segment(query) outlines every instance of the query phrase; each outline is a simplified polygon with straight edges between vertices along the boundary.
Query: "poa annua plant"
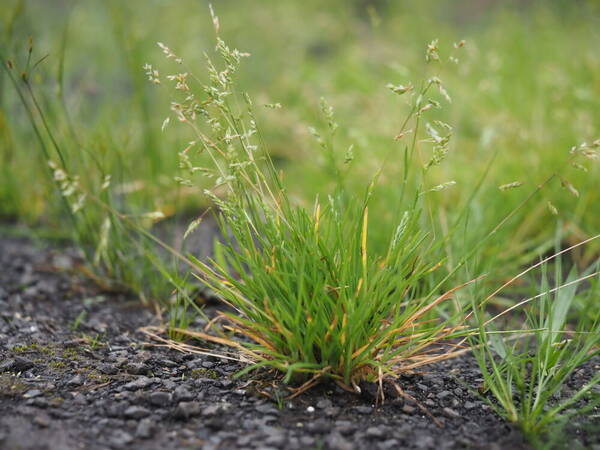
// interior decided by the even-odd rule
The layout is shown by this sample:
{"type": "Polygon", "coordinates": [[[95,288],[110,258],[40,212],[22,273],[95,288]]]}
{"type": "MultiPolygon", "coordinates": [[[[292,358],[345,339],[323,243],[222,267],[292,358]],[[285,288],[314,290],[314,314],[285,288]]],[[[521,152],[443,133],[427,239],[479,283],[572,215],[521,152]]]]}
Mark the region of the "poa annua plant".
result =
{"type": "Polygon", "coordinates": [[[544,264],[540,288],[541,293],[524,301],[526,318],[523,330],[507,339],[488,330],[482,324],[478,340],[473,348],[483,375],[486,388],[495,400],[489,402],[500,416],[519,426],[527,437],[535,444],[541,444],[542,436],[551,431],[556,432],[574,416],[584,414],[600,404],[600,396],[592,390],[600,381],[600,374],[596,374],[582,386],[563,395],[570,377],[582,365],[600,353],[600,318],[595,304],[600,294],[597,265],[577,279],[573,270],[563,285],[560,258],[555,265],[554,278],[557,287],[550,288],[546,266],[544,264]],[[569,313],[577,302],[585,309],[577,314],[575,324],[568,323],[569,313]],[[578,293],[578,285],[584,280],[592,284],[590,288],[578,293]],[[581,400],[586,400],[581,404],[576,404],[581,400]]]}
{"type": "MultiPolygon", "coordinates": [[[[208,81],[203,81],[185,69],[185,62],[163,43],[157,44],[180,71],[164,77],[150,65],[145,66],[150,81],[158,85],[171,80],[178,99],[171,104],[172,116],[192,129],[193,139],[179,155],[181,174],[176,180],[185,185],[194,186],[199,176],[214,179],[214,186],[204,192],[213,200],[223,240],[217,246],[214,259],[206,263],[190,256],[200,279],[235,309],[235,313],[224,313],[220,316],[225,328],[246,337],[241,349],[252,362],[247,371],[267,366],[285,374],[284,381],[304,381],[304,390],[326,377],[348,390],[358,391],[360,381],[392,379],[400,372],[450,357],[453,352],[440,343],[461,327],[438,319],[434,313],[436,306],[450,298],[455,289],[439,295],[438,289],[424,289],[423,279],[440,264],[431,257],[431,237],[423,227],[420,203],[422,190],[406,195],[407,201],[394,205],[398,210],[396,226],[389,230],[386,250],[375,254],[369,248],[369,229],[372,218],[369,208],[377,176],[365,185],[363,195],[355,198],[345,190],[341,172],[345,165],[336,162],[336,154],[331,143],[337,127],[332,108],[325,102],[320,103],[329,129],[326,137],[313,130],[337,183],[335,188],[324,200],[316,199],[311,209],[293,203],[282,175],[271,159],[258,127],[252,100],[246,93],[236,91],[234,78],[242,59],[249,55],[228,47],[218,35],[218,19],[213,15],[217,36],[216,52],[222,64],[217,64],[207,54],[208,81]],[[209,161],[209,165],[199,165],[199,161],[209,161]]],[[[413,95],[411,110],[400,131],[400,136],[413,132],[412,144],[406,146],[405,163],[415,150],[419,125],[427,111],[440,105],[428,96],[435,85],[445,94],[440,79],[426,81],[413,95]]],[[[429,125],[427,132],[435,147],[432,161],[424,169],[441,162],[447,152],[449,136],[442,136],[429,125]]],[[[411,86],[390,86],[397,95],[407,94],[415,89],[411,86]]],[[[348,164],[352,158],[351,148],[342,159],[348,164]]],[[[188,229],[189,234],[200,222],[195,220],[188,229]]],[[[437,46],[427,54],[437,53],[437,46]]]]}

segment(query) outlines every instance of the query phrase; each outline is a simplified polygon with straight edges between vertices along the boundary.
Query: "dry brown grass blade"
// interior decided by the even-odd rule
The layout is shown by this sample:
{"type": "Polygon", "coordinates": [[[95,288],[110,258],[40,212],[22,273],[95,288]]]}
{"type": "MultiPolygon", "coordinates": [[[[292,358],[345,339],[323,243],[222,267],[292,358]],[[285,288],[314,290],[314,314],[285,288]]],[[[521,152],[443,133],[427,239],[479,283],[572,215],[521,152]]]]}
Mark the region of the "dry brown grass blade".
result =
{"type": "Polygon", "coordinates": [[[104,383],[87,385],[80,388],[79,391],[93,391],[107,386],[111,384],[114,381],[107,381],[109,382],[104,382],[104,383]]]}
{"type": "Polygon", "coordinates": [[[188,329],[174,328],[170,328],[171,331],[178,333],[182,335],[204,340],[215,343],[230,347],[237,348],[241,350],[245,350],[243,346],[239,343],[233,340],[210,335],[206,333],[197,331],[193,331],[188,329]]]}
{"type": "Polygon", "coordinates": [[[355,351],[351,356],[351,358],[355,358],[368,348],[373,340],[373,338],[371,338],[368,343],[364,345],[355,351]]]}
{"type": "Polygon", "coordinates": [[[119,292],[119,291],[110,280],[102,277],[95,273],[86,266],[82,264],[78,264],[75,269],[75,271],[79,271],[86,277],[92,280],[98,286],[104,291],[109,292],[119,292]]]}
{"type": "MultiPolygon", "coordinates": [[[[410,334],[404,337],[398,337],[396,336],[409,328],[416,327],[427,321],[416,322],[424,314],[440,303],[450,298],[451,295],[458,290],[482,278],[483,275],[477,278],[456,287],[448,291],[437,298],[431,303],[423,307],[414,313],[406,322],[403,326],[387,332],[387,335],[373,351],[377,352],[379,348],[384,347],[390,338],[394,338],[395,343],[411,341],[427,333],[410,334]]],[[[414,349],[412,351],[412,355],[408,359],[413,359],[417,356],[415,354],[426,348],[439,342],[456,331],[465,327],[463,324],[452,327],[448,327],[443,329],[432,338],[425,340],[414,349]]],[[[455,357],[462,353],[451,352],[441,354],[426,358],[431,362],[434,362],[455,357]]],[[[355,357],[371,344],[367,344],[354,352],[352,356],[355,357]]],[[[409,366],[410,368],[419,367],[429,363],[420,363],[417,365],[413,364],[409,366]]],[[[403,355],[403,360],[407,357],[403,355]]]]}
{"type": "Polygon", "coordinates": [[[338,317],[337,312],[333,319],[331,324],[328,328],[328,330],[324,338],[325,343],[326,342],[330,340],[332,331],[334,330],[337,325],[338,321],[338,317]]]}
{"type": "MultiPolygon", "coordinates": [[[[224,326],[225,329],[245,336],[257,343],[267,348],[273,352],[276,351],[273,345],[268,342],[255,334],[249,331],[245,328],[230,326],[224,326]]],[[[244,348],[246,352],[248,350],[244,348]]],[[[241,345],[240,348],[243,348],[241,345]]]]}
{"type": "Polygon", "coordinates": [[[422,316],[442,302],[450,298],[452,294],[461,289],[471,284],[480,280],[486,276],[481,274],[481,276],[455,287],[446,292],[437,298],[432,302],[426,305],[414,313],[407,321],[407,328],[411,326],[418,318],[422,316]]]}
{"type": "Polygon", "coordinates": [[[459,329],[464,328],[460,325],[454,326],[456,327],[445,328],[438,333],[430,339],[424,339],[421,343],[411,350],[412,355],[417,355],[422,352],[422,350],[432,346],[432,345],[437,344],[459,329]]]}
{"type": "MultiPolygon", "coordinates": [[[[208,349],[179,342],[162,336],[166,331],[166,327],[154,327],[150,326],[141,328],[138,330],[152,339],[163,344],[157,344],[149,343],[149,345],[167,347],[185,353],[185,352],[199,354],[216,357],[222,359],[231,360],[246,363],[252,363],[253,359],[247,359],[238,355],[234,356],[230,356],[225,352],[219,353],[213,352],[208,349]]],[[[209,341],[236,348],[243,350],[245,354],[251,356],[255,355],[250,351],[234,341],[223,339],[208,335],[209,341]]],[[[205,335],[205,333],[199,333],[178,329],[173,329],[173,331],[193,337],[199,337],[192,334],[205,335]]]]}
{"type": "Polygon", "coordinates": [[[378,391],[377,402],[378,404],[380,399],[382,404],[385,400],[385,396],[383,386],[383,377],[384,379],[383,371],[381,367],[379,367],[378,370],[378,374],[377,378],[378,384],[378,391]]]}
{"type": "Polygon", "coordinates": [[[293,393],[286,399],[292,399],[300,395],[313,387],[321,382],[324,374],[330,371],[331,367],[327,366],[318,372],[313,375],[310,379],[297,388],[291,389],[293,393]]]}
{"type": "Polygon", "coordinates": [[[350,386],[349,386],[339,379],[335,379],[334,381],[338,387],[339,386],[342,389],[348,392],[355,393],[357,392],[350,386]]]}
{"type": "Polygon", "coordinates": [[[459,350],[447,352],[433,356],[429,356],[421,358],[416,357],[412,357],[413,360],[417,359],[418,361],[411,364],[401,366],[401,370],[404,372],[428,365],[437,362],[454,358],[471,351],[471,348],[463,348],[459,350]]]}
{"type": "Polygon", "coordinates": [[[224,326],[225,329],[247,336],[247,337],[274,352],[276,351],[274,346],[270,343],[255,333],[249,331],[247,325],[239,318],[229,314],[220,314],[224,319],[238,325],[237,327],[231,326],[224,326]]]}
{"type": "Polygon", "coordinates": [[[452,294],[468,285],[478,281],[486,276],[481,274],[481,276],[455,287],[446,292],[437,298],[432,302],[424,306],[417,311],[405,321],[404,325],[395,329],[388,331],[386,338],[381,342],[383,343],[390,339],[389,338],[399,334],[416,325],[417,320],[432,309],[444,301],[450,298],[452,294]]]}
{"type": "Polygon", "coordinates": [[[215,317],[208,322],[204,328],[205,331],[207,331],[213,327],[216,323],[222,320],[228,320],[228,318],[225,314],[221,313],[218,313],[215,317]]]}
{"type": "Polygon", "coordinates": [[[263,303],[265,312],[273,324],[274,330],[287,337],[288,338],[293,338],[293,333],[282,325],[275,315],[265,299],[263,303]]]}
{"type": "Polygon", "coordinates": [[[393,381],[390,381],[391,384],[395,389],[399,396],[408,400],[416,404],[419,409],[432,419],[432,420],[438,427],[442,428],[442,423],[432,415],[430,411],[426,408],[419,402],[415,398],[403,391],[397,383],[393,381]]]}
{"type": "Polygon", "coordinates": [[[306,382],[298,388],[294,390],[293,394],[287,397],[288,401],[300,395],[318,384],[321,380],[321,376],[319,375],[312,378],[308,381],[306,382]]]}
{"type": "MultiPolygon", "coordinates": [[[[409,342],[422,337],[423,336],[429,334],[425,332],[421,332],[419,333],[415,333],[396,338],[395,342],[400,343],[409,342]]],[[[444,334],[446,335],[450,334],[458,330],[463,329],[468,327],[464,325],[458,325],[454,327],[445,328],[439,331],[444,334]]],[[[436,338],[429,342],[436,342],[440,340],[436,338]]]]}

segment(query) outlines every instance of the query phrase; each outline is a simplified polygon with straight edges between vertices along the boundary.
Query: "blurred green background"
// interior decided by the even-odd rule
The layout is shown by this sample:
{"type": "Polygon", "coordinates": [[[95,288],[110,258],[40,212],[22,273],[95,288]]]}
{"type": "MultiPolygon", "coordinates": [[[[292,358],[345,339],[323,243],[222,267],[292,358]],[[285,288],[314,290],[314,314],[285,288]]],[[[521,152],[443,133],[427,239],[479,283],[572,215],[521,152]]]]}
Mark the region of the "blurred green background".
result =
{"type": "MultiPolygon", "coordinates": [[[[403,144],[394,140],[409,106],[386,88],[386,83],[418,85],[423,78],[440,76],[453,101],[431,115],[454,126],[454,135],[447,161],[428,172],[427,184],[433,186],[455,179],[457,186],[429,195],[429,217],[441,234],[466,207],[469,232],[450,242],[449,254],[473,245],[527,197],[547,177],[556,171],[580,192],[576,198],[556,178],[511,219],[510,224],[487,249],[481,264],[500,267],[524,263],[553,245],[557,227],[567,242],[575,242],[600,231],[599,165],[582,161],[585,171],[568,163],[570,147],[600,139],[600,2],[591,0],[549,1],[438,0],[406,1],[366,0],[288,1],[213,0],[222,36],[229,45],[252,54],[243,64],[237,86],[251,95],[256,104],[281,103],[282,109],[259,109],[260,126],[273,157],[283,169],[292,196],[310,206],[316,194],[325,195],[332,187],[326,163],[308,128],[324,129],[325,123],[318,110],[322,95],[334,108],[341,128],[334,141],[341,158],[351,144],[356,157],[346,183],[359,194],[379,167],[384,166],[378,191],[375,227],[391,218],[389,204],[397,194],[403,144]],[[425,47],[438,38],[442,62],[434,66],[425,64],[425,47]],[[500,191],[497,186],[516,181],[525,183],[519,189],[500,191]],[[457,51],[452,45],[464,39],[467,45],[457,51]],[[558,216],[551,214],[548,201],[558,209],[558,216]],[[447,60],[454,53],[459,63],[447,60]]],[[[185,68],[204,78],[204,53],[213,50],[215,37],[207,2],[196,0],[67,1],[3,0],[0,12],[2,52],[19,69],[26,65],[30,35],[34,42],[32,62],[48,54],[32,74],[32,84],[58,141],[68,156],[71,171],[82,176],[82,183],[97,187],[105,174],[112,174],[120,209],[131,212],[160,210],[166,214],[195,214],[207,204],[200,187],[185,189],[172,181],[178,170],[176,156],[190,138],[180,129],[171,126],[161,133],[161,124],[169,112],[169,90],[148,82],[142,66],[148,62],[166,74],[168,69],[156,42],[164,42],[185,60],[185,68]]],[[[0,216],[60,230],[63,217],[25,112],[4,71],[0,74],[0,216]]],[[[425,156],[430,147],[419,144],[425,156]]]]}

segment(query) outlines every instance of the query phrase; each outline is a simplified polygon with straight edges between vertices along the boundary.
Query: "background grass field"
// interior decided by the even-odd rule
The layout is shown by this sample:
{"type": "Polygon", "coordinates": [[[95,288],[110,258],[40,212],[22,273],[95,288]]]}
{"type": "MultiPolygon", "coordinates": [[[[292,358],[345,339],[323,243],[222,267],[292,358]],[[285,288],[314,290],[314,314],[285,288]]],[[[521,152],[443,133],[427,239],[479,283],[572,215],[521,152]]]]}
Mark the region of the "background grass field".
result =
{"type": "MultiPolygon", "coordinates": [[[[403,144],[393,141],[408,107],[384,87],[389,82],[397,84],[416,83],[425,76],[439,74],[454,100],[435,116],[455,127],[449,158],[428,177],[431,186],[455,179],[457,186],[431,196],[430,203],[435,222],[451,222],[457,210],[470,201],[469,241],[474,243],[552,172],[558,171],[578,189],[580,197],[575,198],[556,180],[515,217],[510,239],[499,237],[494,261],[515,261],[548,242],[558,222],[567,239],[577,240],[600,229],[600,214],[593,213],[599,197],[597,165],[584,172],[566,164],[571,146],[596,139],[600,120],[600,55],[597,49],[599,16],[597,2],[386,2],[382,1],[274,2],[228,1],[215,3],[226,41],[252,54],[241,70],[239,83],[258,103],[282,103],[283,109],[259,111],[265,139],[299,200],[311,203],[315,194],[326,192],[331,178],[308,127],[323,128],[318,103],[322,95],[334,106],[340,127],[334,146],[342,156],[353,143],[355,160],[346,182],[358,189],[386,161],[380,190],[393,193],[397,184],[403,144]],[[454,43],[466,39],[466,46],[458,53],[459,65],[448,62],[433,70],[425,66],[424,47],[435,38],[446,56],[454,43]],[[497,186],[515,181],[526,183],[520,188],[500,193],[497,186]],[[490,169],[480,190],[469,200],[488,165],[490,169]],[[546,201],[556,206],[560,216],[551,215],[546,201]]],[[[27,37],[34,38],[34,59],[49,54],[33,75],[33,83],[75,174],[85,170],[91,180],[109,172],[116,183],[127,184],[126,207],[132,210],[161,210],[168,215],[183,206],[195,213],[205,200],[193,189],[181,191],[171,180],[177,171],[176,152],[183,148],[188,137],[177,131],[159,132],[169,104],[165,90],[147,83],[142,65],[162,60],[154,42],[167,42],[193,69],[203,66],[202,53],[211,49],[214,35],[206,3],[193,1],[74,2],[8,1],[2,9],[3,52],[22,66],[27,55],[27,37]]],[[[1,215],[58,226],[54,199],[42,173],[45,169],[32,142],[32,132],[14,93],[3,75],[0,120],[2,162],[1,215]]],[[[386,222],[385,196],[378,220],[386,222]]]]}

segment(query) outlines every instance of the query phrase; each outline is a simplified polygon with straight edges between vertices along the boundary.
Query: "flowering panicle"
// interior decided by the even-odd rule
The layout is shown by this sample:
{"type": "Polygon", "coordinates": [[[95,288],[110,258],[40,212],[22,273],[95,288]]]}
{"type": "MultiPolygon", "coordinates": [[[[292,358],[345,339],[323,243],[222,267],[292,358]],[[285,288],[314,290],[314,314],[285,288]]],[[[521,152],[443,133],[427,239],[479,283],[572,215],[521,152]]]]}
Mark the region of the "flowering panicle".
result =
{"type": "Polygon", "coordinates": [[[143,67],[147,76],[149,81],[155,84],[160,84],[159,71],[154,69],[151,64],[145,64],[143,67]]]}
{"type": "MultiPolygon", "coordinates": [[[[53,161],[48,161],[48,165],[53,172],[53,176],[59,187],[61,194],[66,200],[74,214],[80,211],[84,206],[87,195],[81,189],[79,176],[70,176],[53,161]]],[[[106,177],[103,184],[103,185],[107,183],[106,177]]],[[[108,178],[108,183],[111,181],[108,178]]]]}

